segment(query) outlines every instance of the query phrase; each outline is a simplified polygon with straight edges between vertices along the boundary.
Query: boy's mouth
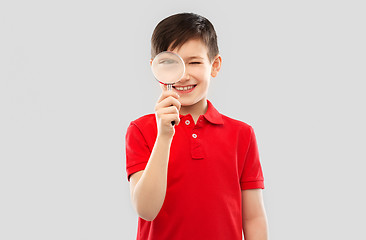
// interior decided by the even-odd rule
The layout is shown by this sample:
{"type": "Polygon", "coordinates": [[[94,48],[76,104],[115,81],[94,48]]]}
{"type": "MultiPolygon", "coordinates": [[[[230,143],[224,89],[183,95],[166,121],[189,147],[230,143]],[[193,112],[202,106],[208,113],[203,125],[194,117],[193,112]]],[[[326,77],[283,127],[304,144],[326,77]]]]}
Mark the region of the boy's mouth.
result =
{"type": "Polygon", "coordinates": [[[197,85],[196,83],[196,85],[180,86],[171,86],[180,93],[188,93],[192,91],[193,91],[193,90],[197,85]]]}

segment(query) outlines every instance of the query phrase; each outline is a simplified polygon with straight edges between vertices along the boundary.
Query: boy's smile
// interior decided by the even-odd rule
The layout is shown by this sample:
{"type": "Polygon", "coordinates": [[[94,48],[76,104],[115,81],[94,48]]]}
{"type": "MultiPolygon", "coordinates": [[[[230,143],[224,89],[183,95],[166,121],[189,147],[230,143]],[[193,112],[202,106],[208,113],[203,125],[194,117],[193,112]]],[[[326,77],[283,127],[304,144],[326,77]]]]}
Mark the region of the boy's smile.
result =
{"type": "Polygon", "coordinates": [[[183,94],[188,93],[193,91],[193,90],[197,85],[196,83],[195,85],[183,86],[177,86],[173,85],[173,88],[177,90],[177,92],[183,94]]]}
{"type": "MultiPolygon", "coordinates": [[[[208,59],[208,50],[205,44],[199,39],[190,39],[179,48],[175,49],[167,49],[181,56],[184,61],[186,69],[185,70],[185,74],[181,80],[174,84],[172,90],[176,92],[180,95],[179,101],[181,102],[181,108],[180,113],[184,115],[189,113],[193,115],[197,115],[197,118],[205,113],[207,105],[207,94],[211,77],[215,77],[220,69],[221,65],[221,58],[218,54],[212,62],[208,59]]],[[[167,85],[161,85],[163,90],[167,90],[167,85]]]]}

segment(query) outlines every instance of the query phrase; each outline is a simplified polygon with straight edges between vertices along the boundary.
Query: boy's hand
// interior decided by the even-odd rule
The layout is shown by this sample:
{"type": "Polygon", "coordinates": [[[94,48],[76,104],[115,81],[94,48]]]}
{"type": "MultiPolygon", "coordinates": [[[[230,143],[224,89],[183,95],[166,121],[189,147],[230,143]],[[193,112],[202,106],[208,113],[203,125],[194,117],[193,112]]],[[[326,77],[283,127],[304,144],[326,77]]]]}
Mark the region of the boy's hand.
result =
{"type": "Polygon", "coordinates": [[[174,127],[171,122],[174,121],[177,126],[180,121],[179,115],[179,111],[181,107],[181,103],[177,100],[180,96],[178,94],[172,91],[163,91],[159,98],[155,107],[155,112],[157,123],[158,132],[158,136],[168,137],[170,138],[174,136],[175,131],[174,127]]]}

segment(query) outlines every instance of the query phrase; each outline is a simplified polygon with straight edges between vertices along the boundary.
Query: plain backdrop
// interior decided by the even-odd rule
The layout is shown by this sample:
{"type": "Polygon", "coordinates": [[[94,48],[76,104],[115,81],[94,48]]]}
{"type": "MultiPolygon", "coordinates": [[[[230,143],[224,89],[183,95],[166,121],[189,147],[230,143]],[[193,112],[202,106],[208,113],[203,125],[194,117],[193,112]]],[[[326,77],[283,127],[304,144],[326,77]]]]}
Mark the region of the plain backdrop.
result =
{"type": "Polygon", "coordinates": [[[152,112],[161,91],[149,67],[151,34],[157,23],[169,15],[181,12],[194,12],[207,17],[216,28],[223,63],[221,72],[211,82],[208,98],[221,113],[250,124],[256,133],[265,180],[264,200],[267,213],[271,240],[340,239],[364,239],[365,211],[365,138],[366,130],[365,102],[366,60],[365,1],[313,1],[190,1],[88,1],[84,0],[44,1],[7,1],[0,2],[0,239],[9,240],[35,239],[40,240],[105,240],[136,239],[138,217],[132,206],[126,172],[125,147],[124,143],[126,130],[131,120],[152,112]]]}

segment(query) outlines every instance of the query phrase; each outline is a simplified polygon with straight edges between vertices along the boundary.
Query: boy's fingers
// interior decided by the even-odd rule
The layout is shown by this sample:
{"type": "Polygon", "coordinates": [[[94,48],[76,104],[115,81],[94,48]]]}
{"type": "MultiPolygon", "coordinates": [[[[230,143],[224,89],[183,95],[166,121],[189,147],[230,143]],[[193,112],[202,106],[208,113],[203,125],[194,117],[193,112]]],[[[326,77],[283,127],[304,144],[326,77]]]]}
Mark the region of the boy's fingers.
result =
{"type": "Polygon", "coordinates": [[[160,102],[156,104],[155,109],[155,111],[161,108],[166,108],[171,106],[175,106],[178,110],[179,111],[181,107],[181,103],[177,99],[172,96],[168,96],[168,97],[164,99],[160,102]]]}
{"type": "Polygon", "coordinates": [[[175,106],[169,106],[171,107],[162,108],[157,110],[156,113],[159,115],[157,116],[161,116],[165,114],[175,114],[179,116],[179,112],[175,106]]]}
{"type": "Polygon", "coordinates": [[[180,121],[179,115],[178,117],[176,114],[166,114],[166,119],[167,123],[171,123],[173,120],[177,126],[178,125],[180,121]]]}
{"type": "Polygon", "coordinates": [[[163,91],[160,96],[157,102],[159,103],[166,98],[170,96],[172,96],[176,98],[179,98],[180,97],[176,92],[172,91],[163,91]]]}

